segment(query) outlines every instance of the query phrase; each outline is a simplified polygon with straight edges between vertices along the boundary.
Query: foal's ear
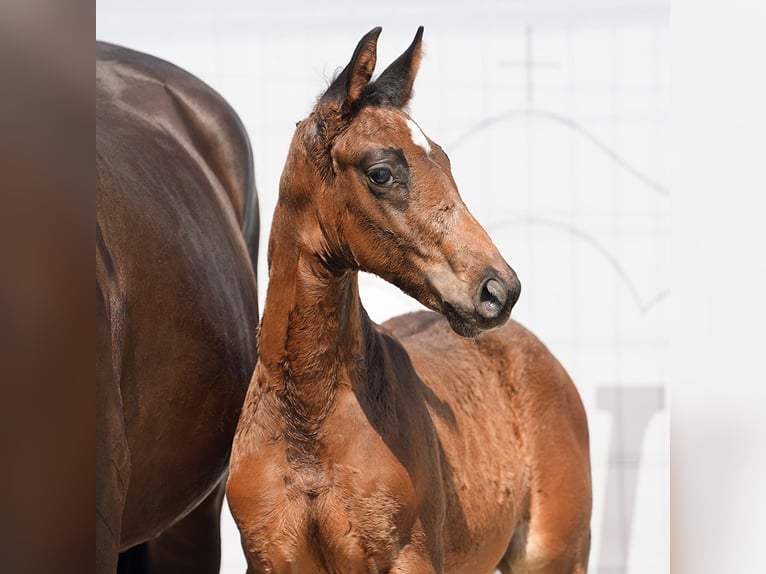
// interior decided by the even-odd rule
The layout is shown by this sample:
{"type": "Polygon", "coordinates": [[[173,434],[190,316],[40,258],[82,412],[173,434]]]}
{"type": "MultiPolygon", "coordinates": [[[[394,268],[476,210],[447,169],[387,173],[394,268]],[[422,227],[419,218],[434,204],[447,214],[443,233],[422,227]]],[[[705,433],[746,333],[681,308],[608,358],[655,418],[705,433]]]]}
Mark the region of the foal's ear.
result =
{"type": "Polygon", "coordinates": [[[321,98],[320,101],[324,103],[334,103],[346,107],[350,106],[358,100],[371,77],[375,66],[377,41],[382,29],[381,27],[376,27],[362,37],[357,46],[349,63],[336,78],[321,98]]]}
{"type": "Polygon", "coordinates": [[[414,40],[404,53],[395,60],[375,81],[370,88],[380,99],[392,105],[400,108],[406,105],[411,97],[413,84],[420,64],[422,39],[424,27],[420,26],[417,31],[414,40]]]}

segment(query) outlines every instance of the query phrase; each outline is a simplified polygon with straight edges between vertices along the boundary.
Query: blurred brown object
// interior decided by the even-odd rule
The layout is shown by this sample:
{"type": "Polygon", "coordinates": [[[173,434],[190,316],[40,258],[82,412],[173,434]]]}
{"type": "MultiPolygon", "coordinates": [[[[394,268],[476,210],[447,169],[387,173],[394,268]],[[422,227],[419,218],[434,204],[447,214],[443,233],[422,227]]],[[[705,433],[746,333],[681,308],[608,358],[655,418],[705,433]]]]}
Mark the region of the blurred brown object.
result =
{"type": "Polygon", "coordinates": [[[0,266],[0,454],[4,463],[0,481],[0,506],[3,510],[0,537],[0,572],[83,572],[92,565],[92,455],[93,425],[91,292],[94,207],[92,149],[93,118],[91,30],[95,19],[94,2],[15,1],[0,4],[0,266]]]}

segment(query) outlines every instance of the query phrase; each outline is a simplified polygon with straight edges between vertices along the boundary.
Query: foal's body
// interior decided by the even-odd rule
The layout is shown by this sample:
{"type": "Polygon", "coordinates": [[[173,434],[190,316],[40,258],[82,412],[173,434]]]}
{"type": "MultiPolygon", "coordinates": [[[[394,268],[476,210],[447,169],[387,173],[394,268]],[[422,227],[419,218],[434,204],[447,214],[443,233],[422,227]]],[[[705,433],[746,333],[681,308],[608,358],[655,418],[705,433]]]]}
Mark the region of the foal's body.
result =
{"type": "MultiPolygon", "coordinates": [[[[490,572],[497,566],[508,572],[584,572],[587,563],[590,505],[587,426],[580,398],[562,367],[533,335],[515,323],[469,338],[505,322],[518,295],[518,280],[456,195],[445,154],[421,134],[405,113],[391,106],[365,109],[356,98],[354,79],[370,80],[376,31],[361,41],[351,63],[334,85],[345,82],[344,101],[352,100],[353,120],[328,146],[335,176],[324,178],[308,169],[322,159],[312,144],[325,142],[316,130],[328,125],[327,93],[311,118],[299,126],[284,172],[270,240],[270,282],[260,333],[259,359],[234,441],[227,493],[248,560],[249,572],[490,572]],[[366,316],[358,296],[357,269],[373,270],[450,319],[428,312],[405,315],[378,327],[366,316]]],[[[419,34],[394,73],[414,75],[419,54],[419,34]]],[[[384,83],[390,78],[389,70],[376,81],[384,83]]]]}
{"type": "MultiPolygon", "coordinates": [[[[237,521],[246,528],[245,549],[263,560],[262,571],[287,572],[431,572],[491,572],[508,548],[508,564],[539,565],[549,572],[570,572],[566,565],[587,563],[589,507],[582,502],[589,490],[587,426],[579,395],[559,363],[535,337],[515,321],[471,340],[457,336],[442,317],[432,312],[412,313],[377,326],[361,310],[355,288],[342,293],[328,286],[323,305],[284,307],[285,347],[289,347],[289,382],[277,361],[273,370],[259,362],[238,433],[238,451],[246,448],[247,458],[232,458],[232,474],[247,477],[242,490],[229,483],[230,504],[248,509],[237,521]],[[308,421],[295,412],[295,404],[315,404],[322,416],[308,421]],[[350,349],[341,362],[335,349],[350,349]]],[[[301,289],[288,282],[279,284],[281,292],[301,289]]],[[[270,328],[264,316],[263,334],[270,328]]]]}

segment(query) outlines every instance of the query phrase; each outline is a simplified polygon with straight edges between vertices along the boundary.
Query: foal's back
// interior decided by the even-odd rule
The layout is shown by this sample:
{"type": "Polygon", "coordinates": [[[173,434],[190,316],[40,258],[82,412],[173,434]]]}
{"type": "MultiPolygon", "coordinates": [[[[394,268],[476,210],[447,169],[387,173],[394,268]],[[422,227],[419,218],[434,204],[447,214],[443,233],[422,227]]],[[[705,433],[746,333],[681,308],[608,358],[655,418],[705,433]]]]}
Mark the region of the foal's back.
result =
{"type": "Polygon", "coordinates": [[[504,326],[471,339],[456,336],[443,316],[427,311],[405,314],[388,321],[382,326],[396,337],[406,350],[422,385],[422,392],[440,439],[445,495],[448,501],[444,543],[446,571],[452,570],[452,565],[462,564],[466,571],[492,571],[492,556],[508,546],[501,568],[508,572],[513,562],[517,568],[571,558],[585,548],[591,504],[587,422],[581,399],[569,376],[543,343],[513,319],[504,326]],[[572,538],[572,531],[585,534],[572,538]]]}

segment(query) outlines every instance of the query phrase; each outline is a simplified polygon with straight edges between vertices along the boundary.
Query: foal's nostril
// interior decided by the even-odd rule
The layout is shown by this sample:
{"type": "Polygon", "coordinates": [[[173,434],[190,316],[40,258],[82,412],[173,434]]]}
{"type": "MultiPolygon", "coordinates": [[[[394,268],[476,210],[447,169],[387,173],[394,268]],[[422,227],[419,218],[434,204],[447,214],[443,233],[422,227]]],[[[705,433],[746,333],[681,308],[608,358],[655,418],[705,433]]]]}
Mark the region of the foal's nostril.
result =
{"type": "Polygon", "coordinates": [[[480,315],[487,319],[493,319],[499,316],[503,309],[507,301],[508,291],[507,287],[501,281],[491,278],[485,281],[480,291],[478,308],[480,315]]]}

